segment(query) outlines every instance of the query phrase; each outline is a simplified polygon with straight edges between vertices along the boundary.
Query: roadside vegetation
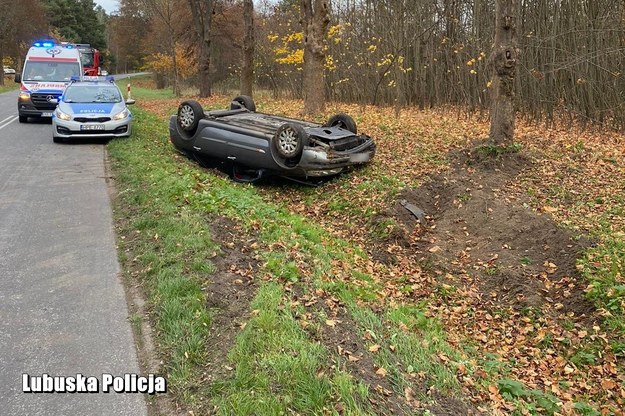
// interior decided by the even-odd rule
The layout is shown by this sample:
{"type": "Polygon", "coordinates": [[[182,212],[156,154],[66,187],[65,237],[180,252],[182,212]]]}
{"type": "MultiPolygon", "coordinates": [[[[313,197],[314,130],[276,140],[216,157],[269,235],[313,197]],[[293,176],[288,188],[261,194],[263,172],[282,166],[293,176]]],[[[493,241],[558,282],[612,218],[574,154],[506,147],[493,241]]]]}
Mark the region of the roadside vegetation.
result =
{"type": "Polygon", "coordinates": [[[8,77],[6,75],[4,79],[5,81],[4,85],[0,85],[0,93],[15,90],[19,88],[19,84],[15,83],[13,77],[8,77]]]}
{"type": "MultiPolygon", "coordinates": [[[[374,137],[379,145],[376,159],[369,167],[341,176],[315,189],[277,180],[256,186],[236,184],[219,171],[206,169],[176,153],[168,141],[167,119],[180,101],[153,92],[149,81],[133,82],[133,98],[138,98],[134,138],[109,143],[118,195],[115,209],[122,260],[129,285],[141,284],[149,303],[149,319],[156,329],[157,349],[176,401],[197,414],[455,414],[621,414],[625,403],[623,356],[625,352],[623,257],[625,231],[623,189],[625,177],[622,135],[554,129],[521,123],[515,149],[533,162],[501,186],[502,199],[521,201],[533,215],[552,218],[575,239],[589,238],[575,265],[576,275],[556,281],[544,280],[545,290],[561,286],[565,297],[575,297],[567,287],[578,278],[585,290],[575,302],[592,302],[592,310],[583,316],[568,313],[568,303],[559,298],[532,305],[501,300],[497,290],[487,290],[476,276],[498,277],[509,263],[472,264],[461,270],[435,261],[446,250],[428,241],[435,231],[407,228],[392,210],[407,190],[423,187],[438,173],[448,176],[454,160],[449,152],[467,148],[489,131],[486,120],[461,116],[453,110],[401,110],[397,116],[392,108],[330,104],[325,117],[340,110],[354,115],[360,130],[374,137]]],[[[256,94],[259,111],[295,116],[302,103],[256,94]]],[[[478,198],[477,189],[462,189],[453,199],[456,207],[478,198]]],[[[225,108],[231,96],[218,96],[202,100],[206,108],[225,108]]],[[[518,267],[533,267],[531,255],[517,258],[518,267]]],[[[553,270],[564,264],[545,264],[545,277],[553,270]]]]}

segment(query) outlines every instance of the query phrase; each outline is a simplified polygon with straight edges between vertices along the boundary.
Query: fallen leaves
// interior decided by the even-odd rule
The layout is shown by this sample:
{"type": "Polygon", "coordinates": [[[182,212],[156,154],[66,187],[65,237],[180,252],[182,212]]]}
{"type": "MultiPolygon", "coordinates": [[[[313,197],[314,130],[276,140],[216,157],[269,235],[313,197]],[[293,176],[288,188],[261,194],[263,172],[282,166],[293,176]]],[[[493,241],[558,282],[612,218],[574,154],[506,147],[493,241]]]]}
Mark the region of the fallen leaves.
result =
{"type": "Polygon", "coordinates": [[[377,352],[381,347],[379,344],[374,344],[369,347],[368,350],[373,353],[377,352]]]}
{"type": "MultiPolygon", "coordinates": [[[[550,316],[543,310],[529,317],[514,309],[492,310],[495,300],[503,295],[497,291],[484,293],[473,281],[470,270],[441,282],[444,275],[421,271],[422,259],[413,254],[410,235],[406,247],[390,241],[383,249],[393,261],[383,262],[354,256],[353,262],[333,261],[324,279],[341,282],[376,294],[372,309],[400,303],[428,302],[428,317],[440,319],[450,342],[460,349],[464,339],[474,340],[479,360],[470,364],[456,363],[443,353],[434,358],[455,368],[466,393],[496,414],[511,413],[511,408],[497,385],[486,381],[504,377],[517,380],[529,388],[552,394],[562,401],[562,410],[573,409],[573,403],[588,397],[598,403],[618,409],[625,408],[625,376],[610,348],[611,337],[602,327],[585,328],[576,316],[550,316]],[[370,281],[354,279],[356,273],[366,274],[370,281]],[[599,352],[584,350],[589,345],[599,352]]],[[[465,147],[471,140],[487,135],[488,123],[475,117],[464,118],[450,117],[447,111],[403,109],[396,118],[393,109],[331,103],[327,113],[346,112],[356,115],[360,129],[375,138],[378,145],[376,159],[367,168],[313,190],[288,192],[270,187],[257,190],[268,200],[284,202],[290,210],[318,224],[331,236],[349,240],[367,252],[371,238],[368,218],[388,208],[394,193],[403,186],[421,183],[427,176],[446,169],[446,151],[465,147]]],[[[548,214],[559,222],[579,231],[596,229],[598,223],[618,201],[625,178],[625,136],[612,133],[583,133],[585,146],[579,146],[580,134],[564,129],[543,129],[520,120],[516,140],[529,151],[542,155],[526,173],[498,191],[502,199],[511,200],[532,191],[532,202],[527,208],[548,214]]],[[[549,300],[547,307],[559,314],[563,312],[565,300],[571,293],[570,281],[551,281],[559,269],[555,260],[545,262],[538,280],[547,294],[556,291],[562,295],[549,300]]],[[[268,100],[263,98],[264,112],[296,116],[302,101],[286,100],[268,100]]],[[[327,294],[309,294],[299,300],[307,307],[321,303],[331,311],[337,304],[327,294]]],[[[167,102],[142,102],[143,107],[166,117],[176,108],[178,100],[167,102]]],[[[364,332],[368,353],[379,356],[383,345],[382,336],[364,332]]],[[[625,230],[625,217],[614,215],[608,223],[615,235],[625,230]]],[[[202,102],[208,106],[224,108],[230,97],[215,96],[202,102]]],[[[468,240],[461,259],[465,266],[473,263],[471,246],[480,242],[468,240]]],[[[336,351],[354,364],[363,358],[339,346],[336,351]]],[[[500,266],[501,259],[494,256],[480,264],[481,268],[500,266]]],[[[408,403],[416,402],[414,390],[406,388],[403,395],[408,403]]],[[[296,246],[290,254],[303,265],[306,261],[296,246]]],[[[325,326],[335,329],[341,322],[335,319],[324,319],[325,326]]],[[[375,367],[375,375],[384,378],[389,374],[385,367],[375,367]]],[[[432,254],[441,253],[441,241],[427,249],[432,254]]],[[[400,322],[399,329],[407,334],[416,330],[400,322]]],[[[598,258],[591,266],[600,268],[605,259],[598,258]]],[[[516,246],[511,242],[502,245],[507,251],[516,246]]],[[[301,319],[302,327],[310,326],[309,320],[301,319]]],[[[288,250],[287,241],[277,249],[288,250]]],[[[393,353],[397,347],[390,344],[389,349],[393,353]]],[[[512,383],[507,386],[514,390],[516,385],[512,383]]]]}

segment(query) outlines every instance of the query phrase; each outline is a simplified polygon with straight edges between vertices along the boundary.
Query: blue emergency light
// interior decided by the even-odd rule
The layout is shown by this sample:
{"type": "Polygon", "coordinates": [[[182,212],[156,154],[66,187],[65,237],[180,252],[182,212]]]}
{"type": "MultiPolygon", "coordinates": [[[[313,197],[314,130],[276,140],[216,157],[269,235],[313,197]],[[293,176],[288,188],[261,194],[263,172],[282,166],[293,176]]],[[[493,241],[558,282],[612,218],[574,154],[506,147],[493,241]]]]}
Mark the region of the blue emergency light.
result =
{"type": "Polygon", "coordinates": [[[33,46],[36,47],[51,48],[55,46],[55,45],[53,42],[49,41],[37,41],[33,43],[33,46]]]}

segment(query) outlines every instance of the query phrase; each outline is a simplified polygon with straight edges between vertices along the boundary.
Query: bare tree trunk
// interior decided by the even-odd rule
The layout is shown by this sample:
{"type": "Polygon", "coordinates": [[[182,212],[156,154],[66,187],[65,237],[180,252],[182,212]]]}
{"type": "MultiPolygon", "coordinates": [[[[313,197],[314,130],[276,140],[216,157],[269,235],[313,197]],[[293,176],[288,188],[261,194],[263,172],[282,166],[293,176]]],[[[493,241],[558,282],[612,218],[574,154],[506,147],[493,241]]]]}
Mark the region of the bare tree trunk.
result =
{"type": "MultiPolygon", "coordinates": [[[[178,22],[176,20],[176,7],[177,5],[175,0],[139,0],[139,3],[147,14],[153,17],[160,19],[167,29],[169,37],[169,45],[172,61],[173,92],[176,96],[180,96],[180,91],[178,75],[178,70],[176,54],[176,26],[178,22]]],[[[125,72],[127,72],[128,60],[124,64],[125,72]]]]}
{"type": "Polygon", "coordinates": [[[193,19],[196,31],[200,42],[200,46],[198,58],[198,75],[199,81],[200,97],[207,97],[212,95],[212,80],[210,74],[210,66],[211,56],[210,52],[211,38],[212,17],[214,10],[214,0],[188,0],[190,6],[192,11],[193,19]]]}
{"type": "Polygon", "coordinates": [[[300,2],[304,39],[304,60],[303,87],[304,109],[304,114],[314,114],[322,111],[325,105],[325,87],[324,68],[326,55],[324,49],[328,26],[330,20],[329,15],[330,0],[301,0],[300,2]]]}
{"type": "MultiPolygon", "coordinates": [[[[15,18],[17,6],[12,2],[4,1],[0,1],[0,62],[3,63],[4,57],[4,46],[10,42],[15,34],[15,30],[18,20],[15,18]]],[[[4,71],[0,77],[0,85],[4,85],[4,71]]]]}
{"type": "Polygon", "coordinates": [[[173,85],[173,92],[176,97],[179,97],[181,94],[179,83],[177,58],[176,55],[176,43],[172,33],[170,33],[171,36],[170,41],[170,45],[172,57],[173,85]]]}
{"type": "Polygon", "coordinates": [[[243,15],[245,35],[243,41],[243,55],[241,71],[241,82],[240,86],[242,95],[247,95],[251,97],[253,93],[254,69],[254,46],[255,41],[254,36],[254,5],[253,0],[243,0],[243,15]]]}
{"type": "Polygon", "coordinates": [[[515,120],[514,97],[515,97],[514,84],[515,72],[518,54],[516,35],[517,16],[519,9],[518,0],[496,0],[496,22],[495,37],[491,60],[494,69],[494,73],[491,109],[491,124],[489,140],[496,145],[507,145],[513,143],[515,120]]]}
{"type": "MultiPolygon", "coordinates": [[[[0,42],[0,62],[3,62],[4,58],[4,48],[2,44],[2,42],[0,42]]],[[[5,84],[5,79],[4,70],[2,74],[0,77],[0,86],[4,86],[5,84]]],[[[16,70],[17,72],[17,69],[16,70]]]]}

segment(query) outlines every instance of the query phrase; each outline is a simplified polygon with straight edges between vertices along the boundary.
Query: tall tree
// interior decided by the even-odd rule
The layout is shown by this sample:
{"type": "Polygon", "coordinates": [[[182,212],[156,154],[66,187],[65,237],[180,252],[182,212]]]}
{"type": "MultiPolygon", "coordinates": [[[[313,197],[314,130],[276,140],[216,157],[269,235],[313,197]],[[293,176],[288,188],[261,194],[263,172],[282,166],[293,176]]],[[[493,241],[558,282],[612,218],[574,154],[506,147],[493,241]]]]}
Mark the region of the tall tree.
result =
{"type": "Polygon", "coordinates": [[[114,69],[116,73],[129,71],[140,67],[146,54],[144,42],[147,39],[150,26],[149,23],[149,16],[142,9],[139,0],[121,0],[117,14],[112,15],[108,22],[109,43],[109,48],[111,56],[111,61],[115,63],[114,69]]]}
{"type": "Polygon", "coordinates": [[[43,2],[52,31],[58,32],[64,40],[79,43],[87,43],[97,48],[102,49],[106,47],[105,26],[98,18],[95,8],[95,4],[93,0],[43,0],[43,2]]]}
{"type": "Polygon", "coordinates": [[[304,40],[303,96],[304,100],[304,114],[314,114],[322,111],[325,105],[325,83],[324,70],[326,55],[325,48],[325,44],[330,18],[330,0],[301,0],[300,3],[304,40]]]}
{"type": "Polygon", "coordinates": [[[192,13],[195,28],[199,41],[198,66],[198,75],[199,81],[200,97],[209,97],[212,93],[212,82],[210,74],[211,50],[211,40],[212,18],[215,6],[213,0],[188,0],[192,13]]]}
{"type": "MultiPolygon", "coordinates": [[[[5,53],[5,46],[9,41],[16,29],[16,23],[17,19],[15,19],[16,15],[16,9],[13,2],[8,0],[0,0],[0,62],[3,62],[5,53]]],[[[0,78],[0,85],[4,85],[4,72],[0,78]]]]}
{"type": "MultiPolygon", "coordinates": [[[[22,68],[21,64],[26,51],[31,45],[33,40],[44,36],[47,32],[47,21],[42,7],[39,0],[22,0],[18,2],[7,0],[0,0],[0,62],[3,62],[5,57],[12,57],[12,62],[17,72],[22,68]],[[28,24],[21,24],[28,20],[28,24]]],[[[4,77],[0,76],[0,85],[4,84],[4,77]]]]}
{"type": "Polygon", "coordinates": [[[143,6],[144,11],[159,21],[164,27],[167,32],[169,53],[172,58],[172,67],[173,91],[176,96],[181,96],[178,71],[178,65],[176,53],[177,45],[177,33],[178,17],[177,8],[180,6],[176,0],[140,0],[143,6]]]}
{"type": "Polygon", "coordinates": [[[254,69],[254,48],[255,44],[254,33],[254,5],[253,0],[243,0],[243,10],[244,32],[242,53],[241,78],[240,86],[242,95],[247,95],[251,97],[253,93],[254,69]]]}
{"type": "Polygon", "coordinates": [[[496,0],[496,21],[495,36],[491,60],[494,71],[491,108],[491,123],[489,140],[494,144],[499,145],[511,144],[514,136],[515,118],[514,98],[515,94],[514,87],[514,81],[518,54],[516,33],[519,4],[519,0],[496,0]]]}

